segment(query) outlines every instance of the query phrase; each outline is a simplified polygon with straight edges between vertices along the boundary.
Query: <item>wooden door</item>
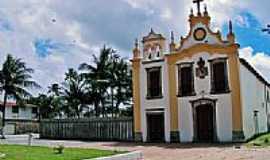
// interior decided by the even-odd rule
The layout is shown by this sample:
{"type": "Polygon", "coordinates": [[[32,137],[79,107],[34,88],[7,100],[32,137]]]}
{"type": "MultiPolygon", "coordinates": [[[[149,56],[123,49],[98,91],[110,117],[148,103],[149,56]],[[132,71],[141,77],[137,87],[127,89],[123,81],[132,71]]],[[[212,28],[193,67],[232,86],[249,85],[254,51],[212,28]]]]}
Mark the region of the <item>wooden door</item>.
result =
{"type": "Polygon", "coordinates": [[[214,135],[214,130],[213,113],[213,108],[210,106],[207,105],[203,106],[199,106],[197,109],[197,129],[198,141],[205,142],[213,141],[214,135]]]}
{"type": "Polygon", "coordinates": [[[149,114],[148,116],[147,114],[148,128],[148,140],[151,142],[163,142],[165,138],[164,137],[165,133],[164,135],[164,115],[162,114],[149,114]]]}

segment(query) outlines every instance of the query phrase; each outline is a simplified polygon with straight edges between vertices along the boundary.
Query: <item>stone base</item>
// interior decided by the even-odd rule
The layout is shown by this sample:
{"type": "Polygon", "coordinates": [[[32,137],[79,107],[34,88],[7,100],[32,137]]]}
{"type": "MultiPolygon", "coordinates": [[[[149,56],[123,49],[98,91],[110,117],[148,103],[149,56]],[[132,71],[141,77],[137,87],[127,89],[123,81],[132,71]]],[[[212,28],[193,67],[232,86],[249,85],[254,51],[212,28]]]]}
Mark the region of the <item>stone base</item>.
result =
{"type": "Polygon", "coordinates": [[[180,141],[180,135],[179,131],[171,131],[170,134],[170,142],[173,143],[179,143],[180,141]]]}
{"type": "Polygon", "coordinates": [[[143,141],[142,137],[142,133],[140,132],[135,132],[134,138],[135,142],[142,142],[143,141]]]}
{"type": "Polygon", "coordinates": [[[245,141],[245,139],[244,132],[242,131],[233,131],[232,135],[233,133],[233,142],[241,142],[245,141]]]}

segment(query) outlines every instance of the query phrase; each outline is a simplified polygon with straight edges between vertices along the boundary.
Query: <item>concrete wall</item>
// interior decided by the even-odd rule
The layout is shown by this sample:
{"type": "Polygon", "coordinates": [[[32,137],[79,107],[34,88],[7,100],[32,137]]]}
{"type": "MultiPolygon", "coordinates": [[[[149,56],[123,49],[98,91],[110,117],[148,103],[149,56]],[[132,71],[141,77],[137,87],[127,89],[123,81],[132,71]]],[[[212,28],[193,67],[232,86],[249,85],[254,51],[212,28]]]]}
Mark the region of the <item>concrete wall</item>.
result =
{"type": "Polygon", "coordinates": [[[250,138],[256,134],[255,131],[255,126],[254,111],[258,111],[258,115],[259,133],[263,133],[267,131],[267,116],[266,97],[266,93],[265,84],[262,82],[251,72],[242,64],[240,65],[241,97],[242,101],[243,117],[243,126],[244,134],[246,139],[250,138]]]}

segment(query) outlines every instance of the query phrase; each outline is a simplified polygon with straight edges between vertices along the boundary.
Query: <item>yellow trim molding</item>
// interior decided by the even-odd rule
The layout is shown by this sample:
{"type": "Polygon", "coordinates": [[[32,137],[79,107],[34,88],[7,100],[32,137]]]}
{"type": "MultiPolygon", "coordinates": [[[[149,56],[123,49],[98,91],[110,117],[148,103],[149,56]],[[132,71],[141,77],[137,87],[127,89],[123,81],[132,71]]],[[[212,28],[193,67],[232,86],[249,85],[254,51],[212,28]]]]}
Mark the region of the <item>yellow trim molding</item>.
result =
{"type": "Polygon", "coordinates": [[[233,131],[238,131],[236,132],[243,131],[242,109],[242,105],[240,89],[240,64],[238,56],[237,51],[231,53],[229,57],[229,58],[230,74],[231,93],[232,105],[232,111],[233,131]],[[236,54],[233,54],[234,53],[236,54]]]}
{"type": "Polygon", "coordinates": [[[140,59],[135,59],[133,60],[132,61],[132,71],[133,77],[132,75],[133,89],[133,99],[134,107],[133,105],[134,111],[134,129],[135,133],[137,133],[141,132],[141,114],[140,97],[140,59]]]}
{"type": "Polygon", "coordinates": [[[171,131],[177,132],[179,131],[178,124],[179,119],[178,118],[178,106],[177,97],[176,92],[177,94],[176,79],[176,69],[175,71],[176,66],[173,64],[169,64],[168,67],[169,84],[169,93],[170,99],[169,97],[170,103],[170,123],[171,131]]]}

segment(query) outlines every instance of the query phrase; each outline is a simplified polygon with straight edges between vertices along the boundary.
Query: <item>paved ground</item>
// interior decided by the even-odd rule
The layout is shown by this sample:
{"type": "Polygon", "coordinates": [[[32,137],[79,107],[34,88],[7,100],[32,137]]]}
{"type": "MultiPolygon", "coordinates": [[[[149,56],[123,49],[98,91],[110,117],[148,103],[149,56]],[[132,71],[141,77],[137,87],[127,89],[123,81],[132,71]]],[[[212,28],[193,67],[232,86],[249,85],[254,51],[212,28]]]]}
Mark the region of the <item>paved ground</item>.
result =
{"type": "MultiPolygon", "coordinates": [[[[33,139],[33,145],[46,146],[55,146],[61,144],[65,145],[67,147],[95,148],[100,149],[105,149],[127,151],[142,151],[146,160],[266,160],[270,159],[270,148],[266,149],[249,149],[241,146],[241,149],[237,149],[236,145],[231,144],[223,145],[199,144],[140,144],[130,143],[108,142],[96,142],[74,141],[47,140],[33,139]]],[[[0,140],[0,144],[28,144],[27,136],[23,135],[21,136],[7,136],[7,140],[0,140]]]]}

